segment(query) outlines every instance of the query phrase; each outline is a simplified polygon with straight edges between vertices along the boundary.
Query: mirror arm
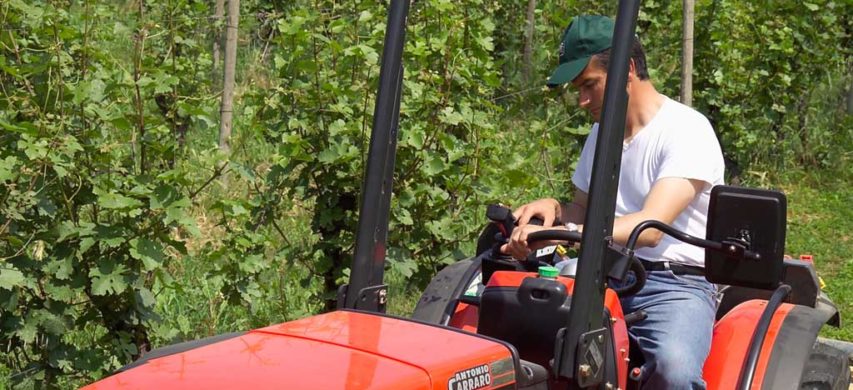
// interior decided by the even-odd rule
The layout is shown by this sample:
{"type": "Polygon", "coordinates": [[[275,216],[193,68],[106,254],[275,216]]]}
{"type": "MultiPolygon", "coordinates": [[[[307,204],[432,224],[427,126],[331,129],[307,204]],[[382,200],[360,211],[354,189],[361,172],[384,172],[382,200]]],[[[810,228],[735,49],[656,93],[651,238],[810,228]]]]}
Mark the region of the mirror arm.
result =
{"type": "Polygon", "coordinates": [[[680,241],[706,249],[721,253],[734,258],[743,258],[751,260],[760,260],[761,256],[757,252],[749,251],[749,243],[741,238],[732,238],[718,242],[696,237],[680,231],[671,226],[656,220],[646,220],[637,225],[632,231],[625,247],[633,251],[641,233],[645,230],[651,228],[655,228],[672,237],[680,241]]]}

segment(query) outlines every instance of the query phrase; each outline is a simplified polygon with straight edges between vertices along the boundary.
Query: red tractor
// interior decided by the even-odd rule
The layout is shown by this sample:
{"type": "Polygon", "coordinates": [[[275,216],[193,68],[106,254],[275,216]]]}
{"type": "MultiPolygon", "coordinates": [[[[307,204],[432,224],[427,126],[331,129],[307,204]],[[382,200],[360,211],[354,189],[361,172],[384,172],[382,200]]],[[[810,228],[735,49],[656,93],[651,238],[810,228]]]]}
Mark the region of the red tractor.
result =
{"type": "Polygon", "coordinates": [[[723,186],[713,188],[706,238],[693,237],[654,220],[639,224],[625,247],[612,243],[611,236],[625,112],[629,44],[634,33],[640,1],[620,0],[601,122],[601,141],[597,146],[584,235],[557,229],[535,233],[529,240],[560,240],[581,243],[576,273],[559,275],[539,264],[560,257],[547,249],[525,262],[508,261],[495,249],[515,225],[510,210],[495,205],[488,210],[491,223],[481,236],[476,257],[449,265],[435,276],[409,319],[383,314],[388,295],[383,276],[402,80],[401,62],[409,0],[391,0],[379,86],[350,284],[338,289],[338,311],[240,333],[227,334],[157,349],[111,376],[90,385],[85,389],[367,389],[625,389],[642,387],[637,374],[643,358],[628,339],[627,328],[645,313],[623,313],[618,297],[636,292],[643,284],[645,272],[633,252],[633,244],[641,231],[650,227],[706,250],[706,278],[725,287],[717,316],[711,352],[703,373],[710,389],[847,389],[850,374],[846,354],[815,341],[823,324],[839,325],[839,313],[821,290],[811,263],[784,259],[786,200],[780,192],[723,186]],[[607,278],[621,280],[632,273],[634,284],[615,290],[605,287],[607,278]]]}

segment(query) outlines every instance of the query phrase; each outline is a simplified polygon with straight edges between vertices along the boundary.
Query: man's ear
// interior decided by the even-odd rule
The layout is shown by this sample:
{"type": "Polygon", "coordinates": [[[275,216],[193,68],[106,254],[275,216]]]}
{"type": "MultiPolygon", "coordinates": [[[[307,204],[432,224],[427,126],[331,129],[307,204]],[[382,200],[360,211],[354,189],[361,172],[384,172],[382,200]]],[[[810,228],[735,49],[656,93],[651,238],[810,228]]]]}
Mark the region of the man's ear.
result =
{"type": "Polygon", "coordinates": [[[633,81],[636,77],[636,66],[633,58],[629,58],[629,64],[628,77],[627,81],[629,82],[633,81]]]}

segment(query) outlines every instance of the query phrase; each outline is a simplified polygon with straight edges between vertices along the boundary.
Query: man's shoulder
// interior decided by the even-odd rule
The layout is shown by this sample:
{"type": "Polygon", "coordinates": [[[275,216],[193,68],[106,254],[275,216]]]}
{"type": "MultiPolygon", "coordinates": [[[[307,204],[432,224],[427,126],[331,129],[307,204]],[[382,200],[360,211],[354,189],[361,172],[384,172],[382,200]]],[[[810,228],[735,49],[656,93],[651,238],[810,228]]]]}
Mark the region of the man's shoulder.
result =
{"type": "Polygon", "coordinates": [[[672,114],[686,117],[704,121],[704,122],[708,122],[707,117],[703,114],[694,108],[690,106],[684,104],[674,99],[668,97],[664,95],[665,100],[664,107],[666,109],[672,114]]]}
{"type": "Polygon", "coordinates": [[[710,137],[716,138],[715,132],[708,118],[698,111],[693,108],[667,97],[662,109],[665,112],[663,120],[659,122],[661,128],[659,133],[662,138],[669,139],[695,138],[706,139],[710,137]]]}
{"type": "Polygon", "coordinates": [[[676,100],[666,97],[666,101],[664,107],[672,118],[676,119],[682,123],[686,121],[695,125],[706,126],[710,128],[711,126],[710,122],[706,116],[694,108],[684,104],[676,100]]]}

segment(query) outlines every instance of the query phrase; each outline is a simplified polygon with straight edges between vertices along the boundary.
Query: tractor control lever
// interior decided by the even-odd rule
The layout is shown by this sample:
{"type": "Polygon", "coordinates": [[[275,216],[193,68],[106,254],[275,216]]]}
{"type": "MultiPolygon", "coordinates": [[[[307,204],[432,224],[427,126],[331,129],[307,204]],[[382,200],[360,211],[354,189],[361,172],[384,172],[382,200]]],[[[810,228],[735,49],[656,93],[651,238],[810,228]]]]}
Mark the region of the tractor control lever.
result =
{"type": "Polygon", "coordinates": [[[516,222],[515,218],[512,214],[512,211],[507,207],[501,204],[491,204],[493,205],[488,205],[486,214],[488,219],[497,226],[504,239],[507,239],[511,234],[516,222]]]}
{"type": "MultiPolygon", "coordinates": [[[[500,233],[496,235],[495,240],[497,243],[496,248],[500,248],[501,245],[507,242],[517,224],[517,221],[513,214],[511,209],[501,204],[492,204],[487,207],[487,217],[498,229],[500,233]]],[[[544,221],[536,216],[530,219],[529,224],[540,226],[544,225],[544,221]]],[[[498,250],[494,252],[498,255],[498,250]]]]}
{"type": "Polygon", "coordinates": [[[648,316],[645,310],[640,309],[634,312],[629,313],[624,315],[624,319],[626,326],[630,326],[636,323],[646,319],[648,316]]]}
{"type": "MultiPolygon", "coordinates": [[[[501,204],[492,204],[487,207],[487,218],[496,225],[505,239],[509,237],[516,226],[517,221],[513,214],[511,209],[501,204]]],[[[531,224],[540,226],[544,225],[544,221],[537,217],[532,217],[529,222],[531,224]]]]}
{"type": "MultiPolygon", "coordinates": [[[[513,215],[511,209],[501,204],[488,205],[486,215],[494,227],[490,227],[483,233],[488,232],[493,235],[492,239],[488,241],[489,247],[487,257],[483,259],[482,272],[484,282],[490,278],[492,273],[498,270],[510,270],[530,272],[535,272],[538,267],[538,262],[518,262],[511,259],[508,255],[501,253],[500,249],[508,240],[516,226],[517,221],[513,215]],[[495,228],[499,232],[493,233],[495,228]]],[[[531,218],[530,224],[543,225],[543,221],[538,218],[531,218]]],[[[479,243],[478,242],[478,254],[484,253],[479,250],[479,243]]]]}

